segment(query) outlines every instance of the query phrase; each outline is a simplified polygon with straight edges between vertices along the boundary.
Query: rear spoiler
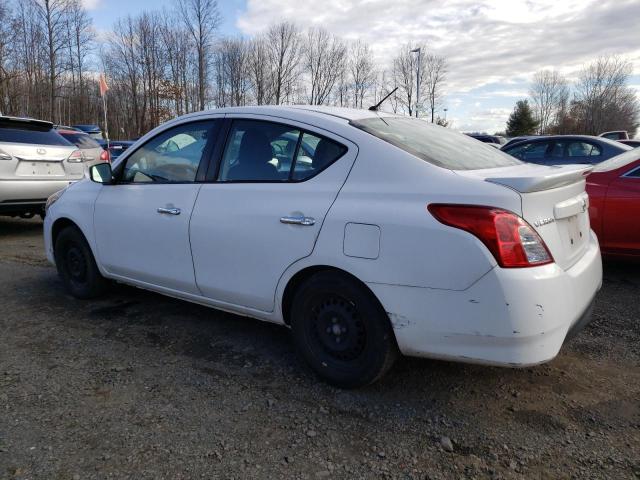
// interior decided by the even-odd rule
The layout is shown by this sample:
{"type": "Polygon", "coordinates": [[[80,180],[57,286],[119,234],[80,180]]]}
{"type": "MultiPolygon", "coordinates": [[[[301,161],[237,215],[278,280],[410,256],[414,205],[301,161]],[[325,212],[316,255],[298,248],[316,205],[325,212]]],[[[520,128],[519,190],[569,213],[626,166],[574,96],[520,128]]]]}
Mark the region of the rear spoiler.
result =
{"type": "Polygon", "coordinates": [[[53,128],[53,123],[51,122],[29,118],[14,117],[8,116],[0,116],[0,127],[10,128],[15,127],[28,127],[30,126],[38,128],[45,129],[49,130],[53,128]]]}
{"type": "Polygon", "coordinates": [[[560,187],[571,184],[584,179],[593,169],[592,165],[585,166],[569,165],[550,168],[545,168],[543,173],[542,169],[534,171],[531,175],[496,177],[488,177],[484,179],[489,182],[509,187],[521,193],[527,193],[546,190],[560,187]]]}

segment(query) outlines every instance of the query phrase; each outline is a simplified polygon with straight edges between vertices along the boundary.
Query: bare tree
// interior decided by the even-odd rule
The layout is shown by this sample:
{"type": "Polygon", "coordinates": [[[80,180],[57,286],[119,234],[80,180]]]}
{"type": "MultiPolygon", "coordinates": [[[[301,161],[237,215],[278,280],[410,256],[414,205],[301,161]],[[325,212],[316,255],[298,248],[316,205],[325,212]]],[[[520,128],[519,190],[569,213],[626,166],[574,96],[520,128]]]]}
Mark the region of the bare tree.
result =
{"type": "Polygon", "coordinates": [[[55,109],[56,87],[56,82],[63,69],[63,64],[61,52],[64,48],[68,41],[67,31],[65,23],[69,5],[68,0],[31,0],[39,17],[45,36],[47,52],[47,65],[49,80],[49,116],[54,122],[56,118],[55,109]]]}
{"type": "Polygon", "coordinates": [[[550,70],[543,70],[538,72],[534,75],[533,82],[529,90],[529,95],[534,106],[534,112],[539,122],[538,134],[545,134],[549,132],[557,118],[558,112],[561,106],[565,103],[568,96],[568,85],[566,79],[557,72],[550,70]]]}
{"type": "Polygon", "coordinates": [[[269,54],[265,36],[259,36],[250,43],[247,64],[248,75],[250,79],[255,101],[259,106],[270,102],[272,97],[273,87],[271,82],[272,78],[270,74],[269,65],[269,54]]]}
{"type": "Polygon", "coordinates": [[[68,5],[67,24],[69,55],[69,62],[72,78],[72,88],[74,95],[78,100],[78,113],[81,114],[86,111],[85,106],[86,97],[84,76],[85,76],[88,61],[87,58],[91,52],[94,38],[94,32],[92,28],[92,23],[80,0],[70,0],[68,5]]]}
{"type": "Polygon", "coordinates": [[[364,97],[374,85],[376,80],[376,71],[369,45],[360,41],[356,41],[351,47],[349,53],[349,69],[351,76],[353,86],[354,100],[354,106],[362,108],[364,97]]]}
{"type": "Polygon", "coordinates": [[[246,104],[247,96],[250,87],[250,83],[246,75],[247,71],[248,55],[247,44],[245,40],[240,39],[223,39],[216,50],[216,97],[218,106],[241,106],[246,104]]]}
{"type": "Polygon", "coordinates": [[[293,23],[287,22],[283,22],[271,26],[268,30],[266,35],[267,45],[267,53],[271,75],[273,88],[273,100],[276,105],[283,103],[284,99],[290,94],[296,83],[300,74],[299,69],[301,60],[302,48],[299,30],[293,23]]]}
{"type": "Polygon", "coordinates": [[[393,62],[393,75],[396,86],[398,86],[398,101],[410,116],[414,114],[416,87],[417,71],[417,56],[410,52],[416,48],[420,48],[425,51],[424,46],[416,47],[410,44],[405,44],[400,47],[399,53],[393,62]]]}
{"type": "Polygon", "coordinates": [[[421,73],[420,78],[421,89],[426,90],[426,96],[431,117],[431,122],[434,123],[435,119],[435,112],[437,107],[440,103],[444,94],[443,90],[446,73],[446,61],[444,57],[428,53],[422,57],[425,59],[422,61],[421,70],[424,74],[421,73]]]}
{"type": "Polygon", "coordinates": [[[631,63],[617,56],[610,56],[599,58],[584,68],[581,72],[577,83],[573,109],[577,122],[583,133],[592,134],[597,134],[607,130],[623,129],[635,133],[638,127],[638,117],[640,109],[636,95],[627,85],[632,69],[631,63]]]}
{"type": "Polygon", "coordinates": [[[218,28],[221,21],[221,17],[216,0],[177,0],[178,4],[178,9],[182,17],[184,24],[194,43],[197,54],[198,76],[198,90],[199,106],[200,110],[204,110],[206,102],[207,62],[211,49],[215,32],[218,28]]]}
{"type": "Polygon", "coordinates": [[[343,42],[323,29],[319,28],[309,28],[305,48],[305,68],[309,78],[310,92],[307,99],[311,105],[320,105],[325,103],[328,99],[345,66],[346,48],[343,42]]]}

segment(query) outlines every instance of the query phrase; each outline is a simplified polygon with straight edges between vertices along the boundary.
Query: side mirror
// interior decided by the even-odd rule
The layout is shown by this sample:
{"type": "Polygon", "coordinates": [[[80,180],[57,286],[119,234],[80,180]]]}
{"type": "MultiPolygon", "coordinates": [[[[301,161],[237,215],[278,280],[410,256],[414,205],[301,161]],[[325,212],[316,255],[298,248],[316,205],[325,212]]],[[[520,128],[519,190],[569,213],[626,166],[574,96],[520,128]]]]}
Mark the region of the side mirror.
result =
{"type": "Polygon", "coordinates": [[[94,182],[103,184],[108,185],[113,183],[113,175],[110,163],[101,163],[91,166],[89,171],[90,179],[94,182]]]}

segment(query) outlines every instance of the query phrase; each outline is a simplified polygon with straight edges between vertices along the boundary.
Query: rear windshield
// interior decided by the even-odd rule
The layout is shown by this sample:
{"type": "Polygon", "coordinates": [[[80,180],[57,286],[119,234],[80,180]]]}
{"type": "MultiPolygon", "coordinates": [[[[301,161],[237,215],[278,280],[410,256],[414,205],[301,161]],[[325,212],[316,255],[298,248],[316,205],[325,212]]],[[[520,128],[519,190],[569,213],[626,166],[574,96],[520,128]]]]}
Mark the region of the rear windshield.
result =
{"type": "Polygon", "coordinates": [[[54,130],[49,127],[37,125],[30,125],[26,123],[8,122],[0,120],[0,142],[30,144],[53,145],[61,145],[68,146],[72,144],[66,140],[54,130]]]}
{"type": "Polygon", "coordinates": [[[351,125],[377,137],[421,159],[437,166],[453,170],[471,170],[501,167],[521,164],[522,162],[490,146],[468,136],[443,127],[433,125],[423,120],[399,117],[378,117],[351,121],[351,125]]]}
{"type": "Polygon", "coordinates": [[[84,133],[68,132],[57,132],[61,135],[66,139],[81,149],[91,149],[100,148],[100,145],[88,135],[84,133]]]}
{"type": "Polygon", "coordinates": [[[639,147],[620,154],[598,164],[594,167],[593,172],[606,172],[618,169],[627,165],[635,161],[640,159],[640,147],[639,147]]]}

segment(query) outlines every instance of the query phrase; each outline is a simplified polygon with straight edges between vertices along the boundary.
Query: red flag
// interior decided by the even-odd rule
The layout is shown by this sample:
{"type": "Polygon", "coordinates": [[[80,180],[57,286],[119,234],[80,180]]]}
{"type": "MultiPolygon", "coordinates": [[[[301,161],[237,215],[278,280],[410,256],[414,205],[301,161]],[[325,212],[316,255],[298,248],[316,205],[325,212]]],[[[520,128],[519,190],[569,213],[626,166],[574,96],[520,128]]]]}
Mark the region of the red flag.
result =
{"type": "Polygon", "coordinates": [[[100,74],[99,84],[100,96],[104,97],[109,88],[106,82],[106,78],[104,74],[100,74]]]}

